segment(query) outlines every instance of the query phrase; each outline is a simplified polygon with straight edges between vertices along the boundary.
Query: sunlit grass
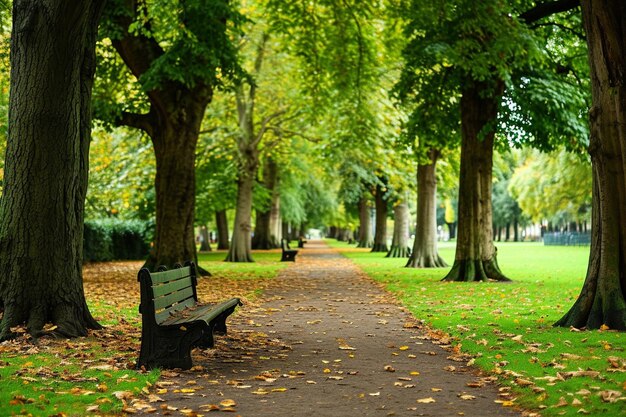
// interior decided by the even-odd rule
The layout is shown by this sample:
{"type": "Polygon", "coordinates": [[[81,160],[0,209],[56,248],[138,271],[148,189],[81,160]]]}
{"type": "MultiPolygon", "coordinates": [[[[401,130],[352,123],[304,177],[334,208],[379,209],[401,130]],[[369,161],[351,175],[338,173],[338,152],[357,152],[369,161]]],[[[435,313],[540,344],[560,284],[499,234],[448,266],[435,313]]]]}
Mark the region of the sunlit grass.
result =
{"type": "MultiPolygon", "coordinates": [[[[440,281],[449,269],[421,269],[403,268],[407,259],[388,259],[382,254],[355,248],[346,244],[329,240],[330,244],[338,248],[347,256],[355,261],[369,275],[395,293],[414,315],[436,329],[442,330],[454,337],[454,344],[462,344],[462,351],[476,355],[475,364],[488,372],[499,375],[503,383],[513,386],[519,396],[514,403],[540,410],[543,416],[573,416],[583,414],[613,416],[626,415],[626,401],[609,402],[602,401],[601,394],[611,389],[626,396],[626,334],[612,331],[587,331],[579,332],[552,326],[571,306],[579,294],[584,280],[590,247],[546,247],[539,243],[498,243],[498,259],[503,272],[512,279],[513,283],[445,283],[440,281]],[[580,370],[591,370],[599,372],[598,377],[578,376],[569,378],[567,373],[580,370]],[[522,387],[529,380],[533,386],[522,387]]],[[[440,249],[441,254],[450,264],[454,257],[454,245],[445,242],[440,249]]]]}
{"type": "Polygon", "coordinates": [[[255,262],[225,262],[227,251],[217,251],[198,253],[198,261],[199,265],[209,271],[210,273],[234,279],[261,279],[274,278],[280,270],[288,266],[288,262],[280,262],[281,256],[281,249],[276,250],[253,251],[252,257],[255,262]]]}

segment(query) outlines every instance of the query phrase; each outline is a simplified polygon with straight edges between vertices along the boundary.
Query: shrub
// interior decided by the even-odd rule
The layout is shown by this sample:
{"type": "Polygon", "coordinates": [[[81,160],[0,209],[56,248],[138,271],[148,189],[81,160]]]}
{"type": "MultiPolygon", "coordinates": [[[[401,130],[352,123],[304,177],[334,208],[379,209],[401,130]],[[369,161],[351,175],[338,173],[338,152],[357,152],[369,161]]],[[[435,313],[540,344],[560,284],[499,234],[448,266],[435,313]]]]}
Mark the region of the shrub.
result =
{"type": "Polygon", "coordinates": [[[148,222],[137,220],[100,219],[102,220],[89,220],[85,222],[84,235],[84,262],[135,259],[141,259],[147,257],[150,247],[150,242],[152,239],[154,226],[152,222],[148,222]]]}

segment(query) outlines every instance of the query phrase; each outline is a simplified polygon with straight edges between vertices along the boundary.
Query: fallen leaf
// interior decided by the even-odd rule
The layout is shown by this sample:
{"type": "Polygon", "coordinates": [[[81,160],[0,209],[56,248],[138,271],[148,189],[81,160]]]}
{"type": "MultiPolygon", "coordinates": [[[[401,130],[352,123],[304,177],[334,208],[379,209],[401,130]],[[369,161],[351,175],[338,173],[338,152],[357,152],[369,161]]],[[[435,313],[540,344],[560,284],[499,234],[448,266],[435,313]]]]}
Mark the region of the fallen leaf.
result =
{"type": "Polygon", "coordinates": [[[473,400],[477,397],[472,395],[466,394],[462,395],[459,395],[459,399],[460,398],[463,400],[473,400]]]}
{"type": "Polygon", "coordinates": [[[418,399],[417,402],[420,403],[425,403],[423,404],[429,403],[433,403],[437,401],[435,399],[431,397],[427,397],[427,398],[418,399]]]}
{"type": "Polygon", "coordinates": [[[617,400],[622,398],[622,394],[620,391],[610,390],[604,390],[599,393],[600,397],[601,397],[602,401],[610,403],[616,402],[617,400]]]}
{"type": "Polygon", "coordinates": [[[558,403],[553,407],[563,407],[568,405],[568,404],[567,400],[563,397],[560,397],[558,403]]]}
{"type": "Polygon", "coordinates": [[[226,399],[221,401],[220,401],[219,405],[223,407],[233,407],[237,405],[237,404],[234,400],[230,399],[226,399]]]}
{"type": "Polygon", "coordinates": [[[393,367],[389,365],[385,365],[384,368],[385,371],[390,372],[394,372],[396,371],[393,367]]]}

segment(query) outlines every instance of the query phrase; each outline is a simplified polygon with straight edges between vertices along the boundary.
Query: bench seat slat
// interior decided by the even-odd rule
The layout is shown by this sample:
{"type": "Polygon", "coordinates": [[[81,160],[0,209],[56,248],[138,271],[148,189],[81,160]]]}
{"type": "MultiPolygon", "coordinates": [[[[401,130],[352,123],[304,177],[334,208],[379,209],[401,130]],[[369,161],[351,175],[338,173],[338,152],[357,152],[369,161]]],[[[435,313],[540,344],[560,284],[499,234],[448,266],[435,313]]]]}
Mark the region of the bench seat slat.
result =
{"type": "Polygon", "coordinates": [[[194,297],[193,287],[190,286],[183,289],[167,295],[160,297],[156,297],[154,300],[154,306],[156,311],[167,308],[172,305],[183,301],[194,297]]]}
{"type": "Polygon", "coordinates": [[[152,280],[153,285],[176,280],[187,277],[190,277],[191,273],[190,267],[183,267],[164,271],[150,273],[152,280]]]}
{"type": "Polygon", "coordinates": [[[165,321],[173,315],[175,315],[179,312],[187,308],[191,308],[196,305],[195,301],[192,297],[188,299],[183,301],[169,308],[159,311],[155,313],[155,317],[157,324],[162,325],[164,321],[165,321]]]}
{"type": "Polygon", "coordinates": [[[191,278],[188,277],[157,285],[153,285],[153,293],[156,298],[181,290],[187,287],[192,287],[192,283],[191,278]]]}
{"type": "Polygon", "coordinates": [[[214,319],[227,310],[240,304],[240,300],[237,298],[233,298],[219,303],[202,305],[196,308],[191,308],[181,313],[176,313],[159,324],[164,325],[173,325],[182,324],[195,321],[205,321],[207,324],[214,319]]]}

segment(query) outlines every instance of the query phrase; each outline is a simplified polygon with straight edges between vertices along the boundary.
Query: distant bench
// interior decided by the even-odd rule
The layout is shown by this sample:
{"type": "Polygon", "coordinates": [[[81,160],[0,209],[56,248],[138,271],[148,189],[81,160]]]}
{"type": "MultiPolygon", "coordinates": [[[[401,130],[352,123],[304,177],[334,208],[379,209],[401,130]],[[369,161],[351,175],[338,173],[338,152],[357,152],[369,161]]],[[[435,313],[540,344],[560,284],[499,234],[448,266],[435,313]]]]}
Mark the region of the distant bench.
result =
{"type": "Polygon", "coordinates": [[[282,253],[281,262],[286,261],[290,261],[295,262],[295,258],[298,252],[298,250],[293,250],[290,248],[289,241],[286,239],[282,239],[281,242],[282,253]]]}
{"type": "Polygon", "coordinates": [[[137,276],[140,283],[141,301],[139,308],[142,318],[142,326],[141,349],[137,366],[148,368],[177,368],[188,369],[192,367],[191,349],[195,347],[210,348],[214,345],[213,333],[226,333],[226,319],[241,303],[238,297],[214,304],[198,304],[196,269],[194,262],[189,262],[183,267],[179,265],[170,271],[161,266],[158,272],[151,272],[143,267],[137,276]]]}

